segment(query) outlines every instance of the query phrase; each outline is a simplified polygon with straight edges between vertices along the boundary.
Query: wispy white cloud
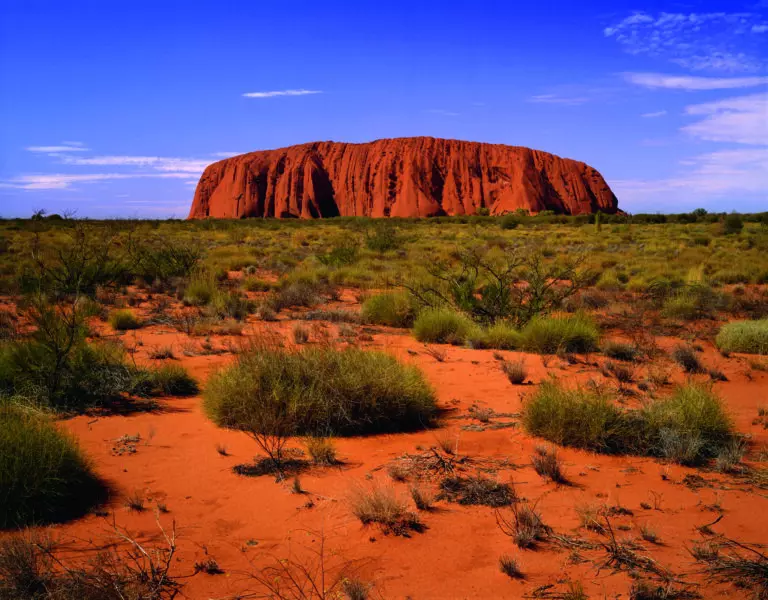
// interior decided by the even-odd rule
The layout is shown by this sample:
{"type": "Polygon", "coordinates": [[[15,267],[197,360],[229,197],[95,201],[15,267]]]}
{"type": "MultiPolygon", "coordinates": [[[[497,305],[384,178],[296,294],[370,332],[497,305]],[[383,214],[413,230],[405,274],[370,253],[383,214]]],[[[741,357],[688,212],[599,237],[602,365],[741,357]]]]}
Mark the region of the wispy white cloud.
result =
{"type": "Polygon", "coordinates": [[[81,143],[73,142],[62,142],[62,145],[38,146],[30,146],[25,149],[28,151],[38,153],[52,153],[75,152],[79,152],[88,151],[88,148],[84,147],[81,143]]]}
{"type": "Polygon", "coordinates": [[[746,88],[768,84],[768,77],[764,76],[742,77],[717,77],[683,76],[654,73],[636,73],[630,72],[623,74],[625,80],[633,84],[652,89],[660,88],[693,91],[746,88]]]}
{"type": "Polygon", "coordinates": [[[768,93],[755,94],[688,106],[685,110],[686,115],[703,116],[702,120],[681,128],[684,132],[704,140],[755,145],[768,145],[768,93]]]}
{"type": "Polygon", "coordinates": [[[112,166],[149,167],[158,171],[181,172],[199,175],[211,161],[204,159],[196,159],[150,156],[108,156],[81,157],[61,156],[61,162],[68,165],[89,166],[112,166]]]}
{"type": "Polygon", "coordinates": [[[444,116],[452,117],[461,115],[460,113],[444,109],[426,109],[422,112],[444,116]]]}
{"type": "Polygon", "coordinates": [[[244,153],[242,152],[213,152],[215,153],[211,153],[211,156],[218,158],[227,158],[239,155],[244,153]]]}
{"type": "Polygon", "coordinates": [[[680,171],[675,175],[668,178],[656,180],[615,180],[610,182],[612,188],[619,198],[621,203],[637,203],[641,206],[657,201],[668,210],[687,210],[695,206],[669,205],[670,201],[678,203],[687,198],[695,204],[700,198],[733,196],[760,193],[768,188],[768,148],[719,150],[718,151],[699,155],[682,162],[680,171]]]}
{"type": "Polygon", "coordinates": [[[661,111],[650,112],[642,114],[641,117],[646,118],[656,118],[661,117],[667,115],[667,111],[665,110],[659,110],[661,111]]]}
{"type": "Polygon", "coordinates": [[[112,180],[120,180],[138,178],[154,178],[189,179],[192,175],[185,173],[101,173],[95,174],[25,174],[8,180],[0,181],[0,187],[27,190],[38,190],[69,189],[73,184],[84,183],[95,183],[112,180]]]}
{"type": "Polygon", "coordinates": [[[318,94],[324,93],[319,90],[295,89],[286,89],[288,90],[268,91],[252,92],[241,94],[245,97],[250,98],[268,98],[286,96],[300,96],[318,94]]]}
{"type": "Polygon", "coordinates": [[[760,36],[768,27],[768,23],[758,14],[745,12],[679,13],[660,13],[656,15],[638,12],[604,29],[604,35],[615,40],[630,54],[643,55],[664,59],[689,69],[729,72],[758,71],[765,65],[765,55],[761,48],[764,41],[760,36]]]}
{"type": "Polygon", "coordinates": [[[698,120],[681,128],[684,133],[701,140],[744,145],[739,148],[728,148],[697,155],[680,161],[677,172],[670,177],[654,180],[630,180],[610,181],[611,186],[625,207],[636,204],[646,211],[655,204],[662,210],[686,210],[694,208],[702,198],[722,198],[763,197],[768,185],[768,93],[761,93],[690,105],[685,108],[685,114],[698,120]]]}
{"type": "Polygon", "coordinates": [[[528,100],[528,102],[563,105],[572,105],[570,106],[580,105],[588,102],[588,98],[583,96],[566,96],[555,94],[542,94],[531,96],[528,100]]]}

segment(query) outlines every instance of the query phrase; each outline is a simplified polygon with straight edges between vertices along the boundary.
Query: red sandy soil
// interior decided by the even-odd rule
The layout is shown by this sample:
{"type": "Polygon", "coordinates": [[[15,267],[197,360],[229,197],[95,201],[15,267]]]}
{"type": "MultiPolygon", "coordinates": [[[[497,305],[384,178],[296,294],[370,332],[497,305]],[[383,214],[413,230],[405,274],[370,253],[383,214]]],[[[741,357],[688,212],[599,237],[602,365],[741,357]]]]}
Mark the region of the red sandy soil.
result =
{"type": "MultiPolygon", "coordinates": [[[[459,455],[510,461],[496,471],[499,481],[514,481],[518,494],[536,503],[545,523],[559,532],[601,538],[580,528],[575,506],[589,503],[629,508],[633,514],[613,518],[614,526],[628,526],[617,537],[638,539],[644,554],[692,582],[702,584],[698,591],[706,598],[747,597],[732,586],[708,584],[686,548],[703,539],[695,528],[725,515],[713,530],[745,543],[763,542],[768,528],[768,495],[739,478],[638,457],[611,457],[570,449],[558,450],[572,485],[558,486],[539,477],[530,465],[530,457],[541,442],[523,433],[521,426],[475,431],[481,423],[467,412],[474,405],[502,413],[520,413],[523,398],[535,389],[534,385],[511,386],[499,367],[493,351],[443,346],[447,357],[440,363],[405,331],[366,327],[374,339],[361,346],[382,349],[421,368],[436,390],[440,406],[450,411],[438,430],[336,440],[342,466],[312,469],[300,477],[305,494],[292,493],[290,480],[279,484],[272,476],[246,477],[231,472],[234,465],[249,462],[258,454],[256,446],[245,434],[219,429],[202,413],[200,397],[161,400],[161,411],[128,416],[78,417],[63,421],[63,426],[77,435],[101,475],[117,490],[108,508],[117,523],[142,540],[160,541],[153,505],[164,502],[169,512],[158,517],[166,529],[176,522],[179,552],[174,569],[177,575],[192,574],[194,562],[214,558],[225,574],[199,574],[184,580],[183,594],[189,598],[230,598],[258,587],[248,575],[291,555],[307,556],[324,537],[328,562],[375,584],[374,598],[517,598],[549,583],[562,592],[567,581],[580,581],[591,598],[627,598],[632,580],[627,573],[595,566],[606,553],[585,550],[581,563],[569,552],[547,541],[534,550],[520,550],[497,526],[493,508],[438,502],[434,511],[421,514],[427,529],[408,538],[384,534],[375,526],[363,526],[351,513],[348,498],[352,488],[380,479],[408,499],[408,484],[391,481],[385,466],[398,456],[435,446],[439,437],[458,436],[459,455]],[[514,581],[499,571],[498,559],[504,553],[516,557],[526,578],[514,581]],[[115,441],[125,434],[142,436],[135,453],[115,454],[115,441]],[[125,497],[137,491],[148,499],[147,510],[138,514],[125,507],[125,497]],[[658,546],[641,540],[639,527],[649,523],[662,539],[658,546]],[[689,474],[705,478],[704,488],[691,487],[682,481],[689,474]],[[226,446],[230,456],[217,453],[218,444],[226,446]]],[[[753,422],[760,407],[768,405],[768,373],[749,369],[746,357],[722,358],[710,344],[704,343],[703,363],[723,369],[729,380],[714,387],[725,400],[739,431],[752,435],[752,456],[768,442],[768,430],[753,422]]],[[[190,339],[167,326],[152,326],[121,336],[127,346],[140,339],[136,360],[154,363],[145,356],[154,346],[173,346],[179,361],[204,385],[210,373],[233,360],[233,354],[187,357],[180,350],[190,339]]],[[[594,362],[605,360],[600,356],[581,357],[573,366],[558,358],[503,351],[505,358],[524,358],[533,385],[552,375],[572,384],[601,376],[594,362]]],[[[58,538],[103,541],[111,537],[111,515],[107,518],[93,515],[53,529],[58,538]]],[[[291,322],[266,323],[252,320],[245,334],[274,328],[290,339],[291,322]]],[[[351,294],[346,294],[340,305],[356,310],[351,294]]],[[[679,340],[658,339],[659,346],[667,350],[679,340]]],[[[672,368],[676,383],[686,379],[678,367],[672,368]]],[[[335,340],[337,325],[324,324],[335,340]]],[[[497,417],[490,422],[518,421],[513,417],[497,417]]],[[[211,336],[214,346],[223,344],[222,336],[211,336]]]]}

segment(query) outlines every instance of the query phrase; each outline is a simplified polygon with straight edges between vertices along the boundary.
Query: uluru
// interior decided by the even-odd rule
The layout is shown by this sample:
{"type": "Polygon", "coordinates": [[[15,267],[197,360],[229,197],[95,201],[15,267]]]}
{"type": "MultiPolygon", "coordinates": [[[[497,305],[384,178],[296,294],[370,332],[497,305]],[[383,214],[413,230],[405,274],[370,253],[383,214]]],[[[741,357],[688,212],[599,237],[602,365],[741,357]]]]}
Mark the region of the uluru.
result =
{"type": "Polygon", "coordinates": [[[482,208],[495,216],[522,209],[534,214],[547,210],[569,215],[598,212],[615,213],[618,209],[617,198],[597,170],[582,162],[523,147],[424,137],[380,139],[366,143],[316,142],[238,155],[209,165],[199,180],[188,218],[245,218],[249,217],[316,218],[343,216],[389,217],[422,217],[475,214],[482,208]]]}

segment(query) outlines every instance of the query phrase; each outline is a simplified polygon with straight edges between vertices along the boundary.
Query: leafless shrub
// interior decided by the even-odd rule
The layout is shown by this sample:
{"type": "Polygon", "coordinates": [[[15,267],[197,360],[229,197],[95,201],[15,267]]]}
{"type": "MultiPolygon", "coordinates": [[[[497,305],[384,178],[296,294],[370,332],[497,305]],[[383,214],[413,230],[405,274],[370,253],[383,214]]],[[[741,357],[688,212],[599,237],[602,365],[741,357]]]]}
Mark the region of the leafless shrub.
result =
{"type": "Polygon", "coordinates": [[[537,473],[541,476],[559,484],[567,484],[568,480],[563,471],[561,462],[554,447],[537,446],[535,454],[531,456],[532,465],[537,473]]]}
{"type": "Polygon", "coordinates": [[[364,524],[374,523],[379,525],[385,533],[392,533],[396,535],[408,536],[411,531],[421,532],[424,528],[417,514],[408,511],[405,502],[398,497],[393,489],[377,484],[370,488],[364,488],[360,487],[353,489],[350,499],[353,514],[364,524]]]}
{"type": "Polygon", "coordinates": [[[427,511],[432,511],[434,499],[430,491],[421,485],[414,484],[409,487],[410,494],[418,510],[427,511]]]}
{"type": "Polygon", "coordinates": [[[0,598],[15,600],[30,598],[45,600],[171,600],[179,594],[182,585],[172,576],[171,569],[175,563],[176,543],[175,523],[170,533],[165,531],[158,521],[164,545],[151,547],[139,542],[127,532],[112,524],[117,543],[105,546],[80,548],[83,559],[76,564],[66,564],[57,549],[57,545],[48,538],[19,535],[7,537],[0,542],[0,598]]]}
{"type": "Polygon", "coordinates": [[[447,351],[439,347],[435,346],[430,346],[424,345],[424,353],[434,358],[438,362],[444,362],[447,357],[447,351]]]}
{"type": "Polygon", "coordinates": [[[544,524],[540,515],[533,506],[526,502],[516,502],[510,506],[510,514],[506,514],[500,510],[495,511],[495,516],[497,524],[503,533],[512,538],[516,545],[521,548],[532,548],[539,542],[544,540],[550,533],[550,528],[544,524]]]}
{"type": "Polygon", "coordinates": [[[528,375],[524,360],[521,359],[517,361],[502,361],[499,366],[512,384],[519,385],[524,383],[528,375]]]}
{"type": "Polygon", "coordinates": [[[524,577],[517,560],[510,555],[504,554],[499,559],[499,565],[501,572],[513,579],[523,579],[524,577]]]}
{"type": "Polygon", "coordinates": [[[768,598],[768,555],[760,551],[756,545],[746,544],[728,538],[722,537],[716,542],[711,542],[707,545],[695,546],[691,553],[697,561],[704,563],[706,572],[714,581],[728,582],[752,592],[755,598],[762,600],[768,598]]]}

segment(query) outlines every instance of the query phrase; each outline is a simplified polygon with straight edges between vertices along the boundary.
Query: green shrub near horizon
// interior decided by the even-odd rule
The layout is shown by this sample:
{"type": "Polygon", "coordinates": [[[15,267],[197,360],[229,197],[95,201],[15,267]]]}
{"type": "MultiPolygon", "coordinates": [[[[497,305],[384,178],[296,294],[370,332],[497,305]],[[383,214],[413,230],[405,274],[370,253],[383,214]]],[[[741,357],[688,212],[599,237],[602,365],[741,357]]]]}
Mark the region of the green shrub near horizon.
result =
{"type": "Polygon", "coordinates": [[[521,330],[522,349],[543,354],[553,354],[559,352],[568,352],[583,353],[597,350],[599,342],[599,331],[593,320],[584,314],[578,313],[574,315],[559,317],[536,317],[521,330]]]}
{"type": "Polygon", "coordinates": [[[204,391],[204,411],[218,426],[262,433],[263,423],[277,424],[280,431],[291,435],[342,436],[413,430],[431,425],[436,415],[435,393],[417,367],[399,363],[395,358],[385,353],[357,349],[309,348],[293,351],[280,348],[255,348],[239,355],[236,363],[213,374],[204,391]]]}
{"type": "Polygon", "coordinates": [[[114,401],[123,402],[125,394],[138,396],[191,395],[198,392],[197,383],[181,365],[167,365],[157,368],[141,368],[127,362],[124,348],[109,342],[89,343],[79,339],[56,372],[56,358],[49,348],[34,339],[0,344],[0,403],[3,398],[13,398],[17,401],[32,407],[64,413],[78,413],[95,406],[105,406],[114,401]]]}
{"type": "Polygon", "coordinates": [[[124,350],[113,343],[87,343],[84,339],[76,340],[71,351],[60,362],[50,347],[36,340],[32,339],[12,342],[0,345],[0,396],[13,396],[25,398],[30,404],[59,411],[78,411],[114,398],[131,391],[134,378],[133,367],[126,362],[124,350]]]}
{"type": "Polygon", "coordinates": [[[478,326],[470,319],[464,315],[447,308],[428,308],[420,311],[415,320],[413,328],[413,334],[418,341],[429,343],[443,343],[462,344],[471,333],[478,331],[478,326]]]}
{"type": "Polygon", "coordinates": [[[93,472],[90,462],[82,452],[73,436],[57,429],[49,419],[14,406],[0,402],[0,528],[19,527],[29,525],[63,521],[82,515],[104,496],[105,490],[93,472]]]}
{"type": "Polygon", "coordinates": [[[403,292],[388,292],[369,297],[362,303],[361,314],[363,321],[369,323],[402,328],[411,327],[414,320],[415,310],[410,296],[403,292]]]}
{"type": "Polygon", "coordinates": [[[141,324],[132,311],[125,309],[112,312],[109,316],[109,323],[115,330],[120,331],[132,330],[140,328],[141,324]]]}
{"type": "Polygon", "coordinates": [[[197,394],[199,390],[197,382],[182,365],[167,364],[160,367],[147,369],[136,369],[131,392],[140,396],[189,396],[197,394]]]}
{"type": "Polygon", "coordinates": [[[730,322],[722,326],[715,340],[717,347],[724,352],[735,352],[751,354],[768,354],[768,318],[758,320],[730,322]]]}
{"type": "Polygon", "coordinates": [[[523,336],[520,332],[511,325],[507,323],[499,321],[486,328],[482,328],[478,327],[472,330],[468,336],[469,345],[473,348],[478,349],[488,349],[511,350],[519,349],[524,345],[523,336]]]}
{"type": "Polygon", "coordinates": [[[555,381],[549,380],[542,382],[533,397],[523,406],[523,424],[527,432],[558,444],[596,451],[609,452],[616,451],[620,441],[623,426],[620,409],[614,405],[606,394],[580,388],[572,389],[565,388],[555,381]]]}
{"type": "Polygon", "coordinates": [[[209,271],[196,271],[189,279],[184,290],[183,300],[187,304],[194,306],[203,306],[208,304],[214,297],[218,291],[216,279],[213,273],[209,271]]]}

